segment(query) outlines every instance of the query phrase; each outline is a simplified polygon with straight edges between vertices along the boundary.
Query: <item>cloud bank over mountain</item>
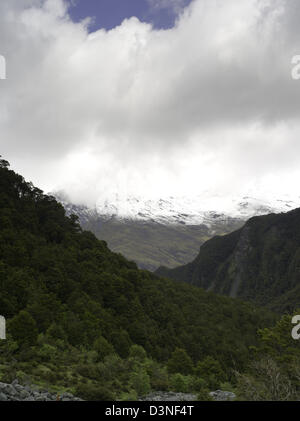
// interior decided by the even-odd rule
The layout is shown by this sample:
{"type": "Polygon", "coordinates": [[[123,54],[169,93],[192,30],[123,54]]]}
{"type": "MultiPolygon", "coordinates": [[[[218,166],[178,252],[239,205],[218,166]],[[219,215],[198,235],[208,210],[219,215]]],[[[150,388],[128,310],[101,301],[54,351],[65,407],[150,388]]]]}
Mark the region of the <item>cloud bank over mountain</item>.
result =
{"type": "Polygon", "coordinates": [[[133,17],[112,30],[88,33],[88,20],[75,24],[68,15],[68,3],[58,0],[2,0],[0,6],[0,52],[7,60],[7,80],[0,82],[0,150],[14,165],[16,169],[46,190],[66,188],[73,200],[91,203],[100,197],[117,193],[155,196],[199,194],[203,191],[226,195],[257,189],[263,193],[272,190],[296,194],[299,176],[300,134],[299,110],[300,104],[300,83],[291,78],[291,57],[300,52],[300,28],[297,21],[300,5],[298,0],[214,0],[195,0],[180,12],[175,28],[167,30],[157,30],[133,17]]]}

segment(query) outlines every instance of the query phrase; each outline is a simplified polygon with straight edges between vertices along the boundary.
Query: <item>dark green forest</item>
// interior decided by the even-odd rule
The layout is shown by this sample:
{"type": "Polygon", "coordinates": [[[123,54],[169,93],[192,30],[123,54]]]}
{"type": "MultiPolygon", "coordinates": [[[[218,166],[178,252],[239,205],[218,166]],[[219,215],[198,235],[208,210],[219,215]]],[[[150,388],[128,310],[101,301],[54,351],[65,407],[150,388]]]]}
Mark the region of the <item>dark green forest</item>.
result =
{"type": "MultiPolygon", "coordinates": [[[[161,278],[147,271],[139,270],[136,264],[109,250],[106,243],[97,239],[92,233],[82,230],[75,215],[67,217],[64,208],[52,197],[47,195],[10,169],[9,162],[0,160],[0,313],[7,318],[7,340],[0,343],[0,381],[8,382],[16,378],[60,391],[69,391],[84,399],[94,400],[135,399],[153,390],[195,391],[201,399],[208,399],[207,391],[220,387],[241,388],[241,398],[247,398],[243,385],[245,381],[259,381],[259,376],[254,374],[250,362],[266,356],[280,369],[285,364],[295,364],[299,350],[298,343],[290,339],[290,325],[277,336],[274,344],[269,339],[280,320],[278,315],[249,303],[212,293],[188,284],[161,278]],[[278,346],[287,341],[291,357],[283,363],[278,356],[278,346]]],[[[297,390],[298,382],[292,378],[292,386],[297,390]]]]}

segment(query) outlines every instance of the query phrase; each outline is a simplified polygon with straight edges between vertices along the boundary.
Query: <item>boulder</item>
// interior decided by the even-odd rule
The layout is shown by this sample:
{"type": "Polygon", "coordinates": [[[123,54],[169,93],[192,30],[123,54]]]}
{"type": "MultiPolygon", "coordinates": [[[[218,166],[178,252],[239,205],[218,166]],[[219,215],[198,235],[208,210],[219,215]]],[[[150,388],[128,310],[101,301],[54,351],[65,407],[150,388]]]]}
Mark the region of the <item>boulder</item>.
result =
{"type": "Polygon", "coordinates": [[[236,395],[232,392],[225,391],[219,390],[215,390],[217,391],[210,392],[209,395],[216,401],[231,401],[235,399],[236,399],[236,395]]]}

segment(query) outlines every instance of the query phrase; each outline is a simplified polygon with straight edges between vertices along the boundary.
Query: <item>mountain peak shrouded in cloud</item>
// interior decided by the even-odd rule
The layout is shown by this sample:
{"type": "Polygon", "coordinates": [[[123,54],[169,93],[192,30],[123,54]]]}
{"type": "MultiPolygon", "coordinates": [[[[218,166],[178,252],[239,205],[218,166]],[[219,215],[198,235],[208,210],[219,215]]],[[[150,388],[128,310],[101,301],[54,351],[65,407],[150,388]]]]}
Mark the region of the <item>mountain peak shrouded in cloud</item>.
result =
{"type": "MultiPolygon", "coordinates": [[[[66,190],[75,202],[95,203],[100,198],[118,194],[159,198],[169,196],[198,195],[209,190],[212,194],[228,196],[247,193],[249,189],[275,193],[280,197],[282,192],[297,194],[299,174],[299,131],[300,83],[291,79],[291,57],[300,52],[300,31],[297,19],[300,9],[298,0],[262,0],[226,1],[194,0],[178,15],[176,25],[165,31],[135,17],[129,17],[111,30],[102,29],[91,32],[86,21],[75,21],[69,4],[60,0],[24,0],[18,1],[2,0],[0,6],[0,53],[7,61],[7,80],[0,81],[0,153],[11,162],[14,168],[47,191],[66,190]]],[[[182,7],[184,2],[173,2],[173,6],[182,7]]],[[[87,7],[84,17],[91,17],[87,7]]]]}

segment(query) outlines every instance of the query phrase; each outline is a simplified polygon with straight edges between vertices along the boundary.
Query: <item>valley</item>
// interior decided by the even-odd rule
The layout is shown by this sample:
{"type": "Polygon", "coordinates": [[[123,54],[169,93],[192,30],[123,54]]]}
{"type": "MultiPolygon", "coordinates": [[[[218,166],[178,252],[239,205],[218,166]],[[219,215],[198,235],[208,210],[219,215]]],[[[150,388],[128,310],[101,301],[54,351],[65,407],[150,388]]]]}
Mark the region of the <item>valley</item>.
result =
{"type": "Polygon", "coordinates": [[[111,202],[105,201],[99,202],[93,208],[82,205],[76,205],[70,202],[63,192],[53,194],[65,208],[68,214],[76,214],[83,229],[92,231],[101,240],[106,241],[110,249],[116,253],[120,253],[130,260],[135,261],[139,268],[154,271],[161,266],[172,268],[189,263],[197,256],[200,246],[209,239],[215,236],[227,234],[241,228],[249,217],[275,212],[286,211],[297,207],[297,199],[288,198],[280,200],[265,200],[248,197],[237,197],[225,202],[219,198],[197,198],[193,200],[186,198],[169,198],[165,200],[146,200],[130,197],[122,200],[116,196],[111,202]]]}

